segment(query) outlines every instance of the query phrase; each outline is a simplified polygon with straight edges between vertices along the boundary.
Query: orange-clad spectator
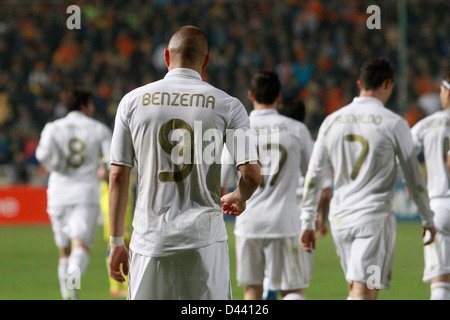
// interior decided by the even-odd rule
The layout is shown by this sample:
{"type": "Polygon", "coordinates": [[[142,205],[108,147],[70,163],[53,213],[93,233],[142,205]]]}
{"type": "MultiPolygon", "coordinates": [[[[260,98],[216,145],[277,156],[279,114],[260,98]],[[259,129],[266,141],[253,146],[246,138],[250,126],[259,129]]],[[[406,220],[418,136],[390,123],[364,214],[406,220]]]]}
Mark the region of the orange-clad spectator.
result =
{"type": "Polygon", "coordinates": [[[320,70],[323,72],[329,72],[331,69],[333,65],[333,62],[328,58],[326,54],[322,53],[320,53],[316,61],[316,64],[319,70],[320,70]]]}
{"type": "Polygon", "coordinates": [[[324,14],[324,6],[322,2],[323,1],[315,0],[310,0],[306,5],[305,9],[308,11],[313,12],[318,20],[321,21],[322,21],[324,14]]]}
{"type": "Polygon", "coordinates": [[[421,109],[415,104],[411,104],[407,110],[405,112],[403,116],[405,120],[406,120],[410,127],[414,126],[418,121],[422,119],[424,115],[421,109]]]}
{"type": "Polygon", "coordinates": [[[111,97],[112,90],[108,83],[105,81],[104,81],[98,85],[98,87],[97,91],[100,97],[105,98],[103,99],[109,100],[111,97]]]}
{"type": "Polygon", "coordinates": [[[420,96],[426,93],[434,91],[435,87],[434,87],[432,78],[428,72],[422,72],[416,79],[416,92],[417,96],[420,96]]]}
{"type": "Polygon", "coordinates": [[[328,115],[336,111],[342,106],[344,105],[343,97],[342,96],[342,92],[340,88],[336,86],[327,89],[324,97],[325,101],[325,107],[327,116],[328,115]]]}
{"type": "Polygon", "coordinates": [[[53,56],[53,61],[56,66],[66,69],[72,69],[75,65],[76,59],[79,53],[79,45],[71,34],[72,33],[68,33],[66,37],[65,36],[60,45],[56,50],[53,56]]]}
{"type": "Polygon", "coordinates": [[[35,27],[32,22],[28,19],[21,19],[20,23],[19,24],[20,32],[23,39],[29,40],[33,40],[33,38],[35,34],[35,27]]]}
{"type": "Polygon", "coordinates": [[[127,58],[130,58],[136,48],[136,41],[130,37],[128,33],[124,31],[121,31],[118,35],[115,41],[115,45],[121,54],[127,58]]]}

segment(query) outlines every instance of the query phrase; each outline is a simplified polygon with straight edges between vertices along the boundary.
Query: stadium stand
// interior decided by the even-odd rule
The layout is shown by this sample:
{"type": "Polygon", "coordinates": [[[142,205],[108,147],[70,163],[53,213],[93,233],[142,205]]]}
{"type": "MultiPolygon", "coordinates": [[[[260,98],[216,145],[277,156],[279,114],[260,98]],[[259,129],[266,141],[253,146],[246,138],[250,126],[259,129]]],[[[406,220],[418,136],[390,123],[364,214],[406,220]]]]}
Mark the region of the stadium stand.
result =
{"type": "MultiPolygon", "coordinates": [[[[351,100],[357,89],[351,79],[356,79],[361,61],[371,56],[385,56],[397,65],[398,28],[395,1],[378,1],[381,11],[381,30],[368,30],[366,26],[366,8],[372,1],[347,0],[337,1],[310,0],[258,1],[161,0],[149,1],[72,1],[82,9],[81,30],[69,30],[66,25],[68,3],[64,1],[16,1],[0,2],[0,167],[0,184],[45,183],[44,174],[37,164],[34,154],[40,132],[46,122],[60,117],[65,113],[62,90],[72,85],[81,85],[94,91],[98,118],[110,126],[120,97],[133,88],[162,77],[167,72],[161,55],[168,38],[177,27],[188,24],[196,25],[207,31],[210,43],[211,63],[204,76],[209,82],[238,97],[250,108],[247,92],[249,77],[256,69],[265,68],[274,69],[280,74],[284,97],[298,95],[305,100],[308,112],[307,125],[314,133],[325,116],[351,100]]],[[[403,115],[411,125],[440,105],[435,102],[440,78],[449,68],[450,41],[448,35],[450,19],[445,19],[441,12],[449,12],[449,1],[408,1],[408,57],[409,105],[403,115]]],[[[388,106],[400,113],[394,94],[388,106]]]]}

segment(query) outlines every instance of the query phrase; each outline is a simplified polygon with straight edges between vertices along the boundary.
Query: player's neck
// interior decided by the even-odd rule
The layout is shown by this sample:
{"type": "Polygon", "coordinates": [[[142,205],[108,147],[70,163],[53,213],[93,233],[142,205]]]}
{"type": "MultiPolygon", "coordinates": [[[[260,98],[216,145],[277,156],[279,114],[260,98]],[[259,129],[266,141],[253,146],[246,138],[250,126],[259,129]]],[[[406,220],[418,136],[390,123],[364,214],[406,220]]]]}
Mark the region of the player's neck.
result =
{"type": "Polygon", "coordinates": [[[276,109],[276,103],[270,105],[257,103],[258,102],[254,102],[253,104],[254,110],[263,110],[272,109],[276,109]]]}
{"type": "Polygon", "coordinates": [[[378,90],[361,90],[360,93],[359,97],[370,97],[375,98],[379,100],[384,104],[385,104],[387,100],[385,94],[381,92],[378,90]]]}
{"type": "Polygon", "coordinates": [[[168,71],[170,71],[174,69],[181,68],[190,69],[195,71],[200,74],[202,73],[202,68],[200,67],[190,66],[186,66],[182,64],[172,64],[168,67],[168,71]]]}

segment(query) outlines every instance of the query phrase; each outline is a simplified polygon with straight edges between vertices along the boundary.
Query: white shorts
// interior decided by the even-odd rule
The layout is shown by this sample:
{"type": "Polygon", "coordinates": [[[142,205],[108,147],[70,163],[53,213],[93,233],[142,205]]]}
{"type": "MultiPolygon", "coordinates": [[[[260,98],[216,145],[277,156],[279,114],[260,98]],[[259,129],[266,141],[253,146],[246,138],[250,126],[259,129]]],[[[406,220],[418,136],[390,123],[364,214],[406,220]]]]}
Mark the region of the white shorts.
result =
{"type": "Polygon", "coordinates": [[[130,250],[130,268],[128,278],[128,300],[231,300],[230,266],[229,261],[229,250],[227,241],[221,241],[205,247],[189,250],[163,257],[152,257],[141,255],[130,250]]]}
{"type": "Polygon", "coordinates": [[[91,248],[95,237],[96,232],[98,229],[99,205],[95,204],[86,204],[84,205],[73,205],[67,206],[49,207],[48,211],[56,244],[58,248],[63,249],[70,248],[71,243],[71,239],[78,239],[89,248],[91,248]]]}
{"type": "Polygon", "coordinates": [[[434,242],[424,247],[424,261],[425,265],[424,270],[423,281],[427,283],[431,281],[435,277],[443,275],[450,274],[450,206],[449,199],[431,199],[430,205],[435,214],[434,220],[437,233],[434,242]]]}
{"type": "Polygon", "coordinates": [[[298,237],[279,238],[271,239],[261,239],[245,238],[236,236],[237,276],[237,282],[239,286],[248,285],[263,285],[265,277],[270,281],[270,289],[283,291],[303,289],[308,287],[312,275],[314,255],[303,250],[300,248],[298,237]]]}
{"type": "Polygon", "coordinates": [[[437,231],[450,237],[450,198],[435,198],[430,201],[430,208],[434,211],[435,215],[433,219],[437,231]]]}
{"type": "Polygon", "coordinates": [[[382,289],[388,289],[390,285],[393,264],[396,235],[396,219],[394,215],[388,215],[387,217],[349,228],[334,228],[331,224],[331,230],[337,253],[340,259],[341,266],[345,275],[346,280],[350,285],[353,281],[365,283],[373,288],[382,289]]]}

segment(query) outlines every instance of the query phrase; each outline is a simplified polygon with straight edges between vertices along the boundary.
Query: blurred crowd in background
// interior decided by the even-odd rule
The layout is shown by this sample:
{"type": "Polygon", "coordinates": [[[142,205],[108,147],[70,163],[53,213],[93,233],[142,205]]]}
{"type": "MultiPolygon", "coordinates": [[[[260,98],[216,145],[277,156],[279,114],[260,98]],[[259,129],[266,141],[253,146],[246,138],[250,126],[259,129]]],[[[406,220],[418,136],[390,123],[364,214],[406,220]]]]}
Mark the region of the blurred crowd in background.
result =
{"type": "MultiPolygon", "coordinates": [[[[34,154],[42,128],[47,122],[65,116],[64,89],[76,85],[92,90],[95,95],[96,117],[112,127],[117,106],[122,96],[134,88],[163,77],[167,71],[163,58],[163,52],[170,37],[177,28],[184,25],[195,25],[206,31],[209,41],[211,61],[203,75],[204,80],[239,98],[250,112],[252,107],[247,95],[250,76],[254,71],[262,68],[276,70],[282,82],[283,97],[299,96],[304,100],[307,112],[306,123],[314,136],[325,116],[351,101],[358,93],[356,82],[362,61],[370,57],[385,56],[398,66],[399,25],[397,21],[397,1],[376,1],[381,10],[381,29],[368,30],[366,20],[370,15],[365,11],[373,1],[349,0],[330,1],[320,0],[254,0],[250,1],[226,0],[202,0],[106,1],[102,0],[76,1],[30,1],[10,0],[0,2],[0,165],[10,165],[14,173],[16,183],[29,183],[29,168],[39,168],[34,154]],[[81,29],[69,30],[65,24],[70,14],[65,11],[70,4],[77,4],[81,10],[81,29]]],[[[439,97],[439,85],[443,75],[449,71],[450,41],[450,19],[445,18],[445,12],[450,12],[450,2],[443,0],[408,0],[408,106],[398,106],[395,89],[388,107],[404,116],[410,125],[440,108],[439,97]]]]}

